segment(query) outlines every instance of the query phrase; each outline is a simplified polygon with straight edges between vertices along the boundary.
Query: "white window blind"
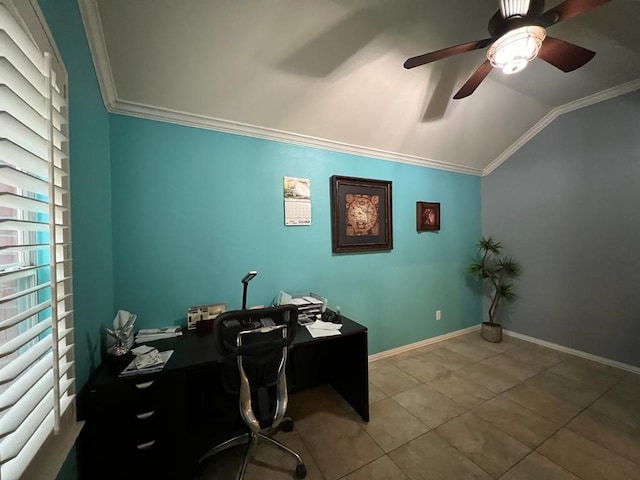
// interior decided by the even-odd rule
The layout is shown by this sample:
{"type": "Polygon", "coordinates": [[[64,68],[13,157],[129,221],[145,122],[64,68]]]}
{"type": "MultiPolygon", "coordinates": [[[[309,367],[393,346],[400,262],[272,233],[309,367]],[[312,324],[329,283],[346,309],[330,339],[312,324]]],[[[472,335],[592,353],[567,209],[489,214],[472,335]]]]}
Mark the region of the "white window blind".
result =
{"type": "Polygon", "coordinates": [[[0,480],[17,479],[49,436],[59,432],[61,415],[73,404],[75,394],[73,356],[73,320],[68,141],[68,115],[65,71],[54,55],[40,49],[9,1],[0,0],[0,480]]]}

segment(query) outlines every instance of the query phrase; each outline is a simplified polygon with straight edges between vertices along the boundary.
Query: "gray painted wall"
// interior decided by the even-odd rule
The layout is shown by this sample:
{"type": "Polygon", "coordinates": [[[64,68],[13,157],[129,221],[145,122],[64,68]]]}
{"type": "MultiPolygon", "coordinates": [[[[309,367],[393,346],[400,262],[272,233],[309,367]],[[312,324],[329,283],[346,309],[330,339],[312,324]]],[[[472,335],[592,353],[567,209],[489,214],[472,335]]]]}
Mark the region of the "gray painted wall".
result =
{"type": "Polygon", "coordinates": [[[502,326],[513,331],[632,365],[640,365],[640,92],[634,92],[559,117],[506,162],[482,180],[483,234],[493,236],[504,244],[506,250],[522,263],[523,275],[516,285],[520,298],[500,311],[502,326]]]}

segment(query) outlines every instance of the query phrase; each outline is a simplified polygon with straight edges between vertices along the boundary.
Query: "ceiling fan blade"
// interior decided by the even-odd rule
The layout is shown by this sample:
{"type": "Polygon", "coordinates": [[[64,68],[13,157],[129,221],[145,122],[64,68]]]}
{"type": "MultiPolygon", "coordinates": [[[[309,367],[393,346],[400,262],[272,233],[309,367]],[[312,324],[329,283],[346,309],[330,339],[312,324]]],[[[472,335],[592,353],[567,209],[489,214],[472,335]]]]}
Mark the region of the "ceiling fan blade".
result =
{"type": "Polygon", "coordinates": [[[472,94],[493,68],[489,60],[485,60],[480,66],[472,75],[462,87],[455,95],[452,99],[461,99],[466,97],[472,94]]]}
{"type": "Polygon", "coordinates": [[[542,46],[539,51],[537,56],[559,69],[565,72],[570,72],[579,68],[586,64],[595,56],[595,52],[557,38],[547,36],[544,41],[542,46]]]}
{"type": "Polygon", "coordinates": [[[541,25],[546,28],[554,24],[568,19],[577,15],[595,8],[602,4],[607,3],[612,0],[565,0],[564,2],[552,8],[543,14],[540,18],[541,25]]]}
{"type": "Polygon", "coordinates": [[[493,41],[490,39],[484,39],[482,40],[474,41],[461,44],[436,51],[413,57],[405,61],[404,68],[409,69],[429,63],[452,56],[471,51],[486,47],[493,41]]]}

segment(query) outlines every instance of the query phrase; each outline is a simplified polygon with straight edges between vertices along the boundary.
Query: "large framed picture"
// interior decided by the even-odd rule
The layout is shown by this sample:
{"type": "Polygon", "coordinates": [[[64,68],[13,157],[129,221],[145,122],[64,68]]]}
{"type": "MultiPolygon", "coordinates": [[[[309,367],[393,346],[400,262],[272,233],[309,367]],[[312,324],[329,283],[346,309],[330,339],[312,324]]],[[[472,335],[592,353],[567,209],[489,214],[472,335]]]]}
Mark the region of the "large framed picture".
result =
{"type": "Polygon", "coordinates": [[[422,202],[416,202],[416,223],[418,232],[429,231],[440,231],[440,203],[428,202],[422,202]]]}
{"type": "Polygon", "coordinates": [[[332,249],[334,253],[374,251],[379,250],[389,250],[393,249],[392,230],[392,185],[390,181],[376,180],[339,176],[331,176],[332,249]]]}

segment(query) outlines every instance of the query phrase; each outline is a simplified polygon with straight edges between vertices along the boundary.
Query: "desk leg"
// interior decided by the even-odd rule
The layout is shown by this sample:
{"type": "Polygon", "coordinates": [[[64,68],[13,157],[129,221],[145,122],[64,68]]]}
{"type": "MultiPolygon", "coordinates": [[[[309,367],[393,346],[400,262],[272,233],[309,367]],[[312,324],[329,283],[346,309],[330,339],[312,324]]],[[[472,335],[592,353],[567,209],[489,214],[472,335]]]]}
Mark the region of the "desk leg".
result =
{"type": "Polygon", "coordinates": [[[360,334],[343,337],[335,342],[335,348],[332,352],[332,367],[329,373],[329,380],[334,389],[349,403],[365,422],[369,422],[368,357],[367,332],[360,334]]]}

